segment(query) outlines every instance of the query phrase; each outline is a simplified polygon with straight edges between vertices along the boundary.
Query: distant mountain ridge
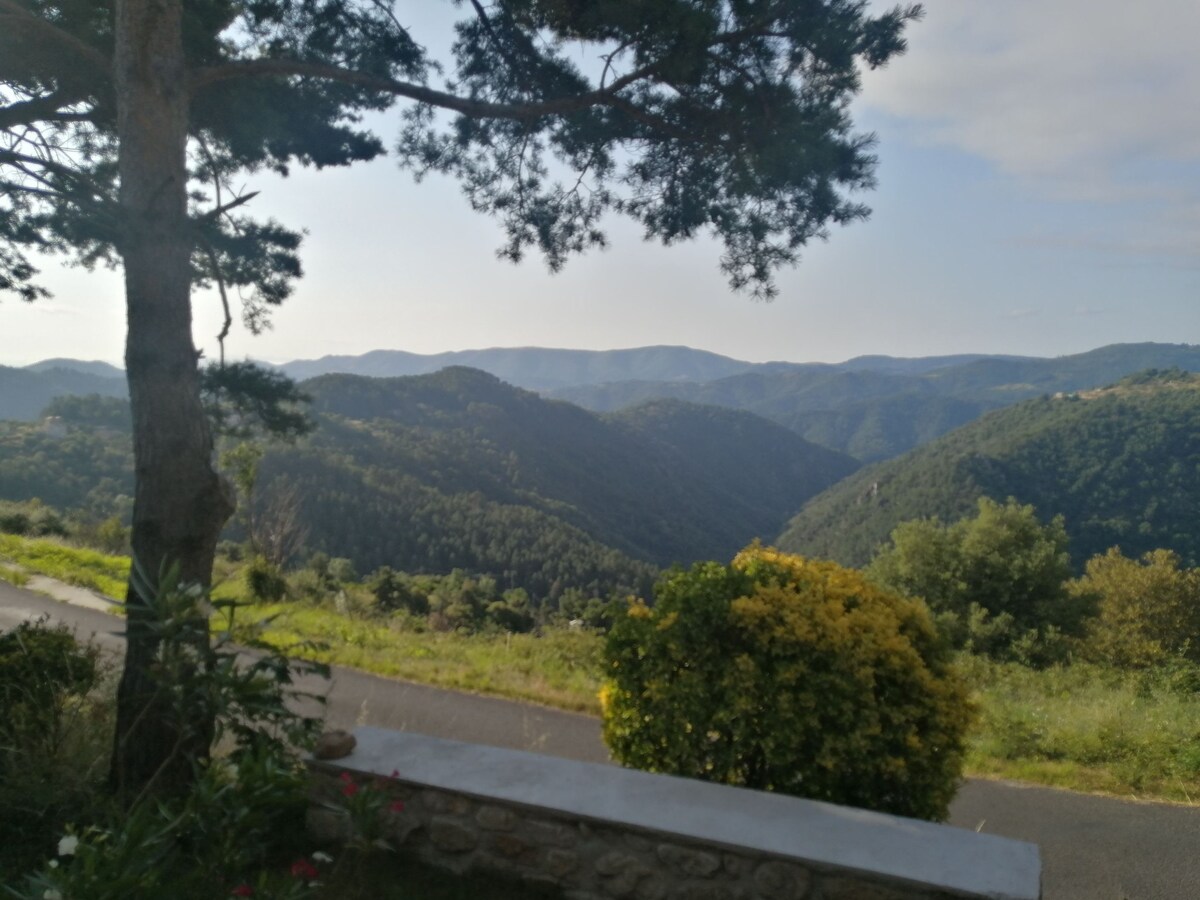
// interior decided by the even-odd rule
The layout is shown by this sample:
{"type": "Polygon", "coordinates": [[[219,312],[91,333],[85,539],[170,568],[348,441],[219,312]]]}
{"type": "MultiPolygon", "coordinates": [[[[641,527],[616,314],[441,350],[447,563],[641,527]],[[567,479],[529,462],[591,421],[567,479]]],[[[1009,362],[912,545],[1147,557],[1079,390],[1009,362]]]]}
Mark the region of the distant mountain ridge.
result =
{"type": "Polygon", "coordinates": [[[358,356],[328,356],[313,360],[297,360],[277,367],[294,379],[301,380],[327,374],[351,374],[375,377],[394,377],[429,374],[451,366],[461,366],[482,370],[523,389],[541,391],[579,385],[635,378],[666,381],[706,381],[750,370],[760,364],[747,363],[714,353],[677,346],[654,346],[621,350],[597,351],[526,347],[455,351],[425,355],[396,350],[377,350],[358,356]]]}
{"type": "Polygon", "coordinates": [[[750,371],[704,383],[679,383],[634,381],[556,390],[549,395],[598,411],[611,411],[655,398],[666,397],[750,411],[790,428],[808,439],[848,453],[867,463],[894,457],[969,422],[988,411],[1043,394],[1090,389],[1112,383],[1129,374],[1150,368],[1200,371],[1200,346],[1147,343],[1111,345],[1084,353],[1054,358],[967,356],[965,363],[948,356],[925,361],[899,361],[884,357],[867,357],[834,366],[803,366],[771,371],[750,371]]]}
{"type": "Polygon", "coordinates": [[[65,358],[54,358],[41,361],[24,367],[24,371],[41,372],[48,372],[56,369],[70,371],[98,377],[124,379],[125,375],[124,370],[103,361],[88,361],[65,358]]]}
{"type": "MultiPolygon", "coordinates": [[[[606,417],[508,385],[489,373],[453,366],[430,375],[386,379],[347,375],[325,375],[300,384],[311,396],[317,431],[293,445],[269,444],[258,477],[256,515],[265,516],[289,497],[307,537],[307,550],[351,559],[364,574],[382,565],[412,572],[446,573],[457,568],[494,577],[503,588],[522,587],[536,600],[555,599],[572,589],[603,597],[612,591],[645,593],[658,566],[707,558],[727,558],[755,537],[771,538],[805,500],[854,471],[858,464],[847,456],[812,444],[782,427],[748,413],[663,401],[606,417]]],[[[64,406],[64,433],[32,423],[0,422],[0,498],[21,500],[39,497],[63,508],[91,508],[102,518],[131,491],[132,463],[129,433],[91,425],[110,404],[88,397],[64,406]]]]}
{"type": "MultiPolygon", "coordinates": [[[[751,412],[783,426],[810,440],[868,463],[895,457],[995,409],[1038,395],[1094,388],[1147,368],[1179,368],[1200,372],[1200,346],[1147,343],[1111,345],[1084,353],[1054,358],[975,354],[906,358],[864,355],[838,364],[776,362],[752,363],[686,347],[660,346],[604,351],[539,348],[498,348],[425,355],[383,349],[359,356],[335,356],[290,362],[278,368],[299,380],[338,373],[380,378],[428,374],[454,364],[484,370],[508,383],[599,412],[611,412],[653,400],[672,399],[751,412]]],[[[50,398],[66,393],[123,394],[116,367],[59,359],[20,369],[0,369],[0,418],[34,419],[50,398]]]]}
{"type": "MultiPolygon", "coordinates": [[[[127,396],[127,387],[123,374],[118,369],[116,378],[102,374],[103,368],[86,371],[71,365],[74,361],[55,360],[22,369],[0,366],[0,420],[32,421],[37,419],[51,400],[59,396],[97,394],[108,397],[127,396]]],[[[103,363],[84,363],[83,366],[107,366],[103,363]]]]}

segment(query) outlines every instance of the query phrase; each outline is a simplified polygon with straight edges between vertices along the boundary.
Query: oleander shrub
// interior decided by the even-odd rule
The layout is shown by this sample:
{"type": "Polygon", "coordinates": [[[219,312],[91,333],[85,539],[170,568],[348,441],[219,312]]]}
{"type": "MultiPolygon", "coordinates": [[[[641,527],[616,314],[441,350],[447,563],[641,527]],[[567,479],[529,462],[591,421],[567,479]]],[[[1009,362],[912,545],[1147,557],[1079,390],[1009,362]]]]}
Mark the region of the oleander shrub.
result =
{"type": "Polygon", "coordinates": [[[96,684],[98,676],[98,653],[93,646],[79,644],[69,629],[60,625],[51,625],[44,618],[22,623],[10,630],[0,634],[0,774],[8,768],[14,756],[29,757],[49,752],[59,737],[66,708],[75,699],[87,694],[96,684]]]}
{"type": "Polygon", "coordinates": [[[853,570],[752,545],[726,566],[711,561],[668,573],[657,585],[653,607],[635,600],[615,620],[606,642],[607,679],[601,693],[605,739],[616,760],[633,767],[936,820],[944,818],[960,778],[966,733],[973,714],[967,691],[923,603],[879,588],[853,570]]]}
{"type": "Polygon", "coordinates": [[[111,718],[96,689],[104,676],[95,647],[77,643],[71,631],[41,619],[22,623],[0,634],[0,865],[0,883],[7,869],[16,871],[31,862],[65,822],[95,806],[90,800],[104,771],[111,734],[111,718]]]}

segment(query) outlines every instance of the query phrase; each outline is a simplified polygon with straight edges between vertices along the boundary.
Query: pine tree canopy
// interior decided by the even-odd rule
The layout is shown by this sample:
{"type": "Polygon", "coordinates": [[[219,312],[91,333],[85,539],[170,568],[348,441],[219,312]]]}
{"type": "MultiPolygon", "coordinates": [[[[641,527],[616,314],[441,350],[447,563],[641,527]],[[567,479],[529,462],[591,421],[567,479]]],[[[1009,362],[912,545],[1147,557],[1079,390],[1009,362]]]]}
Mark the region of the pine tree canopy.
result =
{"type": "MultiPolygon", "coordinates": [[[[394,156],[413,173],[444,172],[458,178],[473,208],[496,217],[504,232],[501,255],[516,260],[536,248],[556,270],[569,254],[604,243],[601,214],[615,209],[641,222],[647,236],[669,243],[711,231],[725,244],[721,267],[733,286],[770,297],[774,269],[795,261],[806,242],[869,212],[853,195],[873,184],[872,138],[854,132],[847,103],[859,88],[859,66],[878,67],[904,49],[903,29],[921,10],[909,5],[871,18],[861,0],[658,0],[654,2],[535,0],[460,3],[451,60],[434,60],[404,25],[404,5],[377,0],[190,0],[181,4],[183,66],[173,87],[186,111],[193,284],[245,288],[245,322],[255,330],[301,274],[296,229],[246,215],[253,194],[233,190],[247,171],[347,165],[384,154],[386,140],[363,125],[363,113],[400,106],[394,156]]],[[[116,46],[121,3],[90,0],[0,0],[0,286],[30,300],[42,294],[26,250],[59,251],[87,264],[117,261],[125,234],[117,196],[119,139],[117,89],[122,78],[116,46]]]]}

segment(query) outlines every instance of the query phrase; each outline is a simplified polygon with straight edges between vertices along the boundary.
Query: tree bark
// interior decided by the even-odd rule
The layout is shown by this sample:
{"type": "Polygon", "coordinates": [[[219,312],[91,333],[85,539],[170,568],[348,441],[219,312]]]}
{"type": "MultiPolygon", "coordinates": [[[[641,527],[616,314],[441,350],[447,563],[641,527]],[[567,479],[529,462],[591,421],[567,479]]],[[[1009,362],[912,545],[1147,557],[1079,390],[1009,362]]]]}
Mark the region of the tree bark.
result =
{"type": "MultiPolygon", "coordinates": [[[[186,69],[182,43],[180,0],[120,0],[116,3],[114,75],[118,108],[120,195],[122,230],[119,247],[124,265],[128,324],[125,360],[133,417],[136,483],[132,533],[134,563],[153,583],[166,565],[179,565],[181,582],[209,585],[218,534],[233,510],[231,493],[213,469],[211,436],[200,398],[197,353],[192,339],[190,295],[192,239],[188,223],[186,154],[189,116],[186,69]]],[[[150,623],[148,601],[132,579],[127,594],[127,656],[118,692],[117,727],[110,776],[113,787],[128,800],[150,786],[156,791],[182,790],[190,783],[194,762],[207,757],[212,722],[181,720],[152,674],[160,643],[150,623]]]]}

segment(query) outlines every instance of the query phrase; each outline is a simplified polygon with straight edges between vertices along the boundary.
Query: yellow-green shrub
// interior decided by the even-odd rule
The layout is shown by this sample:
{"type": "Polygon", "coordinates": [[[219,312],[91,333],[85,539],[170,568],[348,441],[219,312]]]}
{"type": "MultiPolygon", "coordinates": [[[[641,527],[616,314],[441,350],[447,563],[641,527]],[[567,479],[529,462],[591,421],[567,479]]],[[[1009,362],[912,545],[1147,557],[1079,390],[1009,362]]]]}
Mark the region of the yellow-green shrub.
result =
{"type": "Polygon", "coordinates": [[[1094,596],[1099,599],[1098,616],[1091,622],[1084,649],[1096,661],[1124,668],[1146,668],[1181,659],[1200,664],[1200,569],[1181,568],[1179,555],[1163,548],[1146,553],[1138,561],[1126,557],[1115,547],[1088,561],[1084,576],[1071,584],[1070,589],[1077,596],[1094,596]]]}
{"type": "Polygon", "coordinates": [[[606,644],[607,680],[601,694],[605,738],[616,760],[634,767],[932,819],[944,819],[959,778],[971,710],[964,685],[952,667],[924,604],[873,586],[858,573],[828,562],[812,561],[754,545],[737,556],[731,566],[707,563],[666,574],[657,587],[654,608],[634,600],[614,623],[606,644]]]}

